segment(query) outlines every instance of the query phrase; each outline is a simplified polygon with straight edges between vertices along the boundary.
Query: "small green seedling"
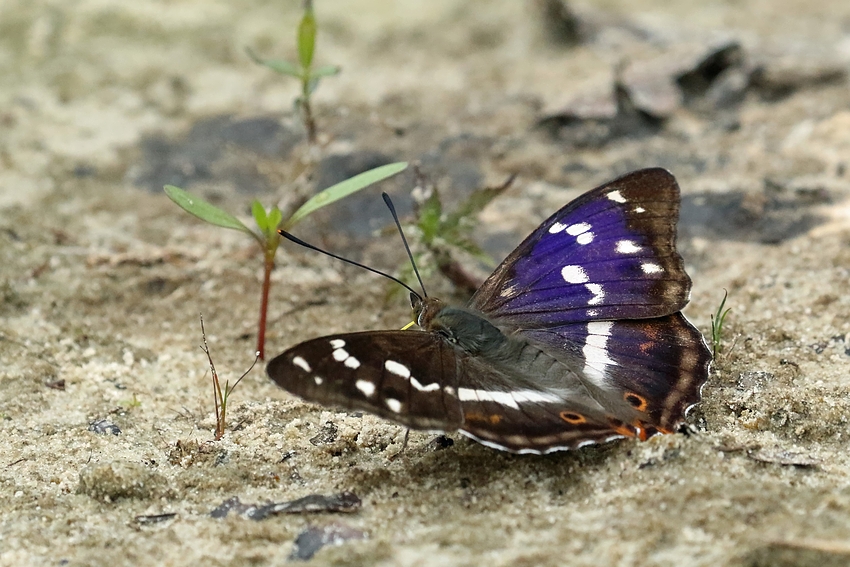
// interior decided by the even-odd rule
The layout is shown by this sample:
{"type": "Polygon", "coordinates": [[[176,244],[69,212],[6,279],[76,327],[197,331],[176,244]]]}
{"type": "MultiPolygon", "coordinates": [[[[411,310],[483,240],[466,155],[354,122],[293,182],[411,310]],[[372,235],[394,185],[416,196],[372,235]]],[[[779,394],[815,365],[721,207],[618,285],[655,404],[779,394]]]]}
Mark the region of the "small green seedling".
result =
{"type": "Polygon", "coordinates": [[[301,93],[295,102],[296,106],[301,112],[309,144],[315,144],[317,128],[311,105],[311,95],[316,89],[321,78],[338,74],[340,70],[339,66],[331,65],[313,66],[313,59],[318,28],[313,9],[312,0],[304,0],[304,14],[299,25],[297,35],[298,65],[289,61],[277,59],[262,59],[249,49],[246,50],[252,60],[282,75],[294,77],[301,82],[301,93]]]}
{"type": "Polygon", "coordinates": [[[131,399],[127,400],[123,400],[120,404],[128,411],[141,407],[142,403],[137,397],[134,392],[131,399]]]}
{"type": "Polygon", "coordinates": [[[200,320],[202,334],[203,344],[200,348],[207,356],[209,362],[213,385],[215,413],[216,417],[215,440],[218,441],[223,437],[226,425],[226,417],[227,403],[230,395],[238,384],[253,368],[260,357],[258,351],[252,364],[231,386],[228,380],[225,384],[224,390],[222,390],[215,366],[211,357],[206,338],[203,318],[201,315],[200,320]]]}
{"type": "Polygon", "coordinates": [[[388,178],[404,170],[407,166],[407,162],[399,162],[379,167],[357,175],[332,186],[315,195],[307,201],[286,221],[282,221],[282,213],[276,206],[267,211],[259,201],[254,200],[251,207],[252,215],[260,231],[253,231],[234,216],[195,196],[175,186],[165,185],[164,191],[172,201],[189,213],[213,225],[240,231],[254,238],[262,250],[264,258],[264,273],[258,329],[257,351],[260,359],[264,360],[264,347],[269,294],[274,261],[280,238],[276,230],[281,227],[286,231],[310,214],[323,207],[377,182],[388,178]]]}
{"type": "MultiPolygon", "coordinates": [[[[471,236],[477,223],[477,215],[493,200],[509,188],[516,176],[511,176],[501,186],[480,188],[474,191],[453,212],[444,213],[440,196],[435,186],[427,187],[427,182],[420,174],[419,186],[427,188],[425,198],[417,202],[416,211],[416,228],[414,232],[435,263],[437,270],[450,280],[458,288],[470,294],[474,293],[480,283],[462,267],[461,263],[454,259],[453,250],[460,250],[490,265],[495,262],[473,241],[471,236]]],[[[429,273],[427,262],[420,262],[426,258],[421,257],[416,260],[424,265],[419,268],[429,273]]]]}
{"type": "Polygon", "coordinates": [[[724,310],[729,291],[724,290],[724,296],[716,312],[711,315],[711,332],[713,357],[716,359],[718,354],[722,351],[722,331],[724,322],[727,315],[731,310],[731,307],[724,310]]]}

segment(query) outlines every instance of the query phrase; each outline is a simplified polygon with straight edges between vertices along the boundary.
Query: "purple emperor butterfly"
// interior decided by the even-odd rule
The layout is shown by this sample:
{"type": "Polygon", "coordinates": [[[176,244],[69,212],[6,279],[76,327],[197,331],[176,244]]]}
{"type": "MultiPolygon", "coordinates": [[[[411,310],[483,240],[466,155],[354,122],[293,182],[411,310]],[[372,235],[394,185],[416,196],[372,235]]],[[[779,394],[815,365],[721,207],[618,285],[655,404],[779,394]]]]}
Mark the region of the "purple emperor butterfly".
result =
{"type": "Polygon", "coordinates": [[[702,336],[680,312],[689,300],[691,283],[675,245],[680,196],[675,177],[661,168],[635,171],[580,196],[547,219],[507,257],[464,307],[448,306],[436,298],[411,296],[420,331],[384,330],[335,335],[314,339],[295,346],[269,362],[267,373],[280,387],[309,401],[367,411],[416,429],[446,432],[457,430],[486,446],[519,453],[547,453],[625,437],[645,439],[658,433],[675,433],[689,408],[697,403],[712,359],[702,336]]]}

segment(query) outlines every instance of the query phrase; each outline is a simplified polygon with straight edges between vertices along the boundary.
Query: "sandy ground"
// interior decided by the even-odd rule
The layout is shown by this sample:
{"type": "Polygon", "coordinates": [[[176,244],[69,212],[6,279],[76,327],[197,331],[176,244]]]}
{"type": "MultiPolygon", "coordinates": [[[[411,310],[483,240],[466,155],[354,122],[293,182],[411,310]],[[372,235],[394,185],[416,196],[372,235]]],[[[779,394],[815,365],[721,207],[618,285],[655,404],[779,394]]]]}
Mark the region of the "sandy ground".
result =
{"type": "MultiPolygon", "coordinates": [[[[321,84],[316,99],[322,147],[309,151],[291,105],[298,87],[249,62],[243,47],[292,58],[296,2],[157,2],[4,0],[0,5],[0,502],[0,565],[278,565],[315,533],[347,542],[317,551],[315,565],[850,565],[850,138],[850,2],[802,1],[575,3],[582,41],[570,46],[536,2],[317,0],[320,62],[342,64],[344,73],[321,84]],[[213,443],[211,394],[197,317],[202,311],[219,373],[232,379],[251,363],[261,274],[254,244],[239,234],[207,226],[178,211],[161,192],[163,182],[180,184],[246,217],[250,199],[287,206],[294,193],[318,189],[369,167],[397,159],[418,160],[452,203],[471,190],[519,174],[510,190],[483,212],[477,238],[495,255],[503,255],[548,214],[583,191],[634,168],[659,165],[671,169],[684,189],[679,243],[695,285],[687,314],[705,333],[725,287],[730,293],[725,345],[690,421],[692,432],[539,457],[508,455],[455,435],[453,445],[416,432],[400,455],[404,429],[377,419],[304,404],[277,389],[258,366],[235,391],[226,438],[213,443]],[[348,491],[363,502],[353,513],[276,515],[258,522],[233,512],[219,520],[209,513],[232,496],[253,505],[348,491]]],[[[385,282],[309,253],[283,246],[274,278],[268,347],[271,354],[318,334],[399,326],[409,319],[405,300],[387,297],[385,282]]],[[[305,221],[298,233],[392,271],[404,263],[398,240],[373,233],[387,223],[376,189],[305,221]]],[[[412,179],[408,175],[388,184],[405,210],[412,179]]],[[[427,279],[432,292],[452,296],[452,286],[435,274],[427,279]]]]}

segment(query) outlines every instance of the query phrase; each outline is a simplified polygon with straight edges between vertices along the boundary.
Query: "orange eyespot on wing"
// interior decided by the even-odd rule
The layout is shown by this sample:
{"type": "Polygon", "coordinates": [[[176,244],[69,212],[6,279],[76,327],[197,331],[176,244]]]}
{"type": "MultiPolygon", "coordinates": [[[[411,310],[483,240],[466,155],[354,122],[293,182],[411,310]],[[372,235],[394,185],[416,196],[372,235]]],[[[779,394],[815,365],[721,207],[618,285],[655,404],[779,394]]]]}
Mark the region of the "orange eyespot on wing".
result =
{"type": "Polygon", "coordinates": [[[611,416],[609,416],[608,420],[611,427],[616,433],[622,435],[626,437],[637,437],[638,433],[632,426],[627,424],[621,420],[611,416]]]}
{"type": "Polygon", "coordinates": [[[501,422],[503,418],[501,415],[495,414],[486,415],[482,413],[478,412],[466,412],[464,415],[464,419],[469,422],[489,423],[493,425],[497,425],[501,422]]]}
{"type": "Polygon", "coordinates": [[[583,415],[576,412],[568,411],[563,411],[559,413],[559,417],[566,422],[574,425],[586,423],[587,419],[583,415]]]}
{"type": "Polygon", "coordinates": [[[634,407],[637,411],[645,412],[648,406],[648,402],[646,398],[642,396],[632,392],[626,392],[624,395],[624,400],[634,407]]]}

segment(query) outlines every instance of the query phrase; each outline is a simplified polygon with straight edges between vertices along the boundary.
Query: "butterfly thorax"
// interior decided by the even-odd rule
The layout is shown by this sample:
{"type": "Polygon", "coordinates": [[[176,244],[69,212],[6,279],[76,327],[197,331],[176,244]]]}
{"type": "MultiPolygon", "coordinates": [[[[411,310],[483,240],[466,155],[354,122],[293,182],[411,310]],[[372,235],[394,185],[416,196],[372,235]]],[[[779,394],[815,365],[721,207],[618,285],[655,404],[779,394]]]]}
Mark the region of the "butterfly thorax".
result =
{"type": "Polygon", "coordinates": [[[496,326],[479,313],[471,310],[458,307],[446,306],[440,299],[426,298],[418,305],[414,305],[414,309],[418,312],[417,320],[420,327],[428,331],[439,333],[453,344],[471,354],[488,358],[495,358],[506,355],[512,349],[506,348],[510,340],[496,326]]]}

